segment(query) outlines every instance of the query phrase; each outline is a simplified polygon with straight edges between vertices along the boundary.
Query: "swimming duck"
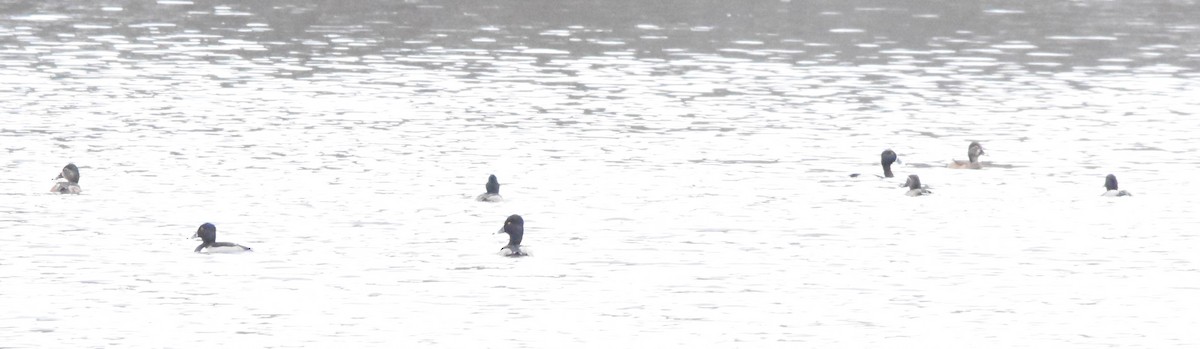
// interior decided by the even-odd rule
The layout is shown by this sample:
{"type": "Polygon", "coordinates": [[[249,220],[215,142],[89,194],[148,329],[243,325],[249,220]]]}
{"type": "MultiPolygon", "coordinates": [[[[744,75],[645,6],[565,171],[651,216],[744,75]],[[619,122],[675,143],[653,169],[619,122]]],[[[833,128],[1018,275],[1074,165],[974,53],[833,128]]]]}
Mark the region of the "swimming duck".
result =
{"type": "Polygon", "coordinates": [[[507,245],[501,248],[502,251],[507,250],[504,256],[515,257],[527,256],[528,255],[519,248],[523,237],[523,219],[520,215],[512,214],[505,220],[503,227],[496,233],[505,233],[509,235],[509,241],[507,245]]]}
{"type": "Polygon", "coordinates": [[[488,182],[485,187],[487,191],[483,194],[480,194],[476,199],[477,201],[492,202],[497,202],[502,201],[502,197],[499,194],[499,189],[500,185],[495,175],[490,175],[488,182]]]}
{"type": "Polygon", "coordinates": [[[66,179],[66,182],[58,181],[49,191],[62,194],[81,194],[81,188],[78,184],[80,177],[79,171],[76,165],[70,163],[65,166],[55,180],[62,179],[66,179]]]}
{"type": "Polygon", "coordinates": [[[896,153],[890,149],[887,149],[881,153],[881,164],[883,168],[884,172],[884,177],[889,178],[894,177],[890,167],[894,163],[899,161],[898,157],[896,153]]]}
{"type": "Polygon", "coordinates": [[[1116,178],[1114,174],[1110,174],[1106,176],[1105,184],[1106,192],[1102,196],[1114,197],[1125,196],[1131,196],[1133,195],[1124,190],[1119,190],[1118,183],[1116,178]]]}
{"type": "Polygon", "coordinates": [[[982,167],[978,160],[979,156],[985,155],[984,150],[978,142],[971,142],[968,148],[968,153],[969,161],[953,160],[953,162],[946,167],[956,169],[981,169],[982,167]]]}
{"type": "Polygon", "coordinates": [[[905,195],[912,196],[918,196],[929,195],[933,193],[928,190],[923,188],[919,178],[917,175],[909,175],[909,176],[906,182],[902,187],[906,186],[910,189],[905,195]]]}
{"type": "Polygon", "coordinates": [[[215,242],[216,230],[215,224],[207,223],[203,223],[192,237],[193,238],[200,237],[204,242],[195,248],[194,252],[198,253],[202,252],[213,253],[232,253],[252,251],[249,247],[227,242],[215,242]]]}
{"type": "MultiPolygon", "coordinates": [[[[893,174],[891,170],[891,165],[899,161],[898,157],[896,153],[890,149],[887,149],[881,153],[881,164],[883,168],[884,172],[884,176],[881,178],[892,178],[893,174]]],[[[852,177],[857,177],[861,175],[858,173],[854,173],[849,176],[852,177]]]]}

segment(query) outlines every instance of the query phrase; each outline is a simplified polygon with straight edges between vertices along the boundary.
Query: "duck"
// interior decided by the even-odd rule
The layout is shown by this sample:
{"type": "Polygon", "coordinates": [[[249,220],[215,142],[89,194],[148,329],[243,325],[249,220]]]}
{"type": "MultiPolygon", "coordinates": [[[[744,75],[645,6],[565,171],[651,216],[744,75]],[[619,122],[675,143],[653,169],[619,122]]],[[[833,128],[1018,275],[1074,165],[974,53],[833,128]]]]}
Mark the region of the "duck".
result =
{"type": "Polygon", "coordinates": [[[954,160],[946,167],[953,169],[982,169],[981,163],[978,160],[979,156],[985,155],[984,150],[978,142],[971,142],[968,148],[968,153],[969,161],[954,160]]]}
{"type": "Polygon", "coordinates": [[[506,219],[503,226],[497,233],[505,233],[509,235],[509,240],[508,244],[501,248],[505,256],[510,257],[519,257],[528,256],[527,253],[521,250],[520,246],[523,236],[523,218],[519,215],[513,214],[506,219]]]}
{"type": "Polygon", "coordinates": [[[62,170],[55,180],[62,179],[66,179],[66,182],[58,181],[50,190],[50,192],[65,194],[80,194],[82,190],[78,183],[80,179],[80,175],[78,167],[72,163],[65,165],[62,170]]]}
{"type": "Polygon", "coordinates": [[[495,175],[490,175],[487,183],[485,186],[486,192],[477,196],[476,200],[484,202],[498,202],[504,200],[499,194],[499,189],[500,185],[495,175]]]}
{"type": "Polygon", "coordinates": [[[891,149],[885,149],[881,154],[881,164],[883,168],[885,178],[893,178],[894,176],[891,170],[891,165],[899,161],[897,154],[891,149]]]}
{"type": "Polygon", "coordinates": [[[921,196],[933,194],[928,190],[923,188],[919,178],[917,175],[909,175],[907,181],[902,187],[908,187],[909,189],[906,195],[909,196],[921,196]]]}
{"type": "MultiPolygon", "coordinates": [[[[883,168],[884,174],[882,178],[893,178],[894,176],[890,166],[894,163],[900,162],[896,153],[890,149],[885,149],[881,154],[881,164],[883,168]]],[[[849,176],[855,178],[861,175],[858,173],[854,173],[849,176]]]]}
{"type": "Polygon", "coordinates": [[[203,223],[192,237],[193,239],[199,237],[204,242],[195,248],[194,252],[199,253],[203,252],[210,253],[236,253],[253,251],[248,247],[233,243],[225,242],[216,242],[216,228],[214,224],[210,223],[203,223]]]}
{"type": "Polygon", "coordinates": [[[1106,176],[1105,184],[1106,192],[1102,196],[1110,197],[1131,196],[1133,195],[1124,190],[1119,190],[1118,183],[1116,178],[1114,174],[1110,174],[1106,176]]]}

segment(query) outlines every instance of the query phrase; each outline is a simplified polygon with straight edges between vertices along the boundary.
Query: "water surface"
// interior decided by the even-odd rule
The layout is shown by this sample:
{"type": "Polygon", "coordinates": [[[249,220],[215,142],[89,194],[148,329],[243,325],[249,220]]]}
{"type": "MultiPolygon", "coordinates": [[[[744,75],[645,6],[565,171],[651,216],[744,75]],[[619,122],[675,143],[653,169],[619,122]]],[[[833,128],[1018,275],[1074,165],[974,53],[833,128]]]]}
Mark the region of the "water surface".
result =
{"type": "Polygon", "coordinates": [[[461,347],[1098,347],[1191,347],[1200,342],[1195,207],[1200,76],[1200,12],[1194,1],[957,2],[807,1],[499,1],[237,1],[164,1],[123,3],[9,1],[0,5],[0,132],[4,153],[0,208],[0,342],[6,347],[190,347],[238,343],[247,347],[396,346],[461,347]],[[252,246],[256,252],[242,255],[194,255],[191,234],[205,221],[218,225],[218,239],[252,246]],[[919,174],[934,196],[906,198],[899,179],[876,179],[879,152],[889,147],[901,155],[897,175],[919,174]],[[507,237],[493,234],[513,212],[525,216],[529,259],[497,256],[507,237]],[[70,197],[47,193],[58,170],[69,161],[80,165],[84,194],[70,197]],[[987,169],[975,171],[944,169],[951,159],[964,159],[971,140],[985,145],[987,169]],[[505,203],[474,203],[490,173],[499,176],[505,203]],[[1133,198],[1102,198],[1103,177],[1114,172],[1133,198]]]}

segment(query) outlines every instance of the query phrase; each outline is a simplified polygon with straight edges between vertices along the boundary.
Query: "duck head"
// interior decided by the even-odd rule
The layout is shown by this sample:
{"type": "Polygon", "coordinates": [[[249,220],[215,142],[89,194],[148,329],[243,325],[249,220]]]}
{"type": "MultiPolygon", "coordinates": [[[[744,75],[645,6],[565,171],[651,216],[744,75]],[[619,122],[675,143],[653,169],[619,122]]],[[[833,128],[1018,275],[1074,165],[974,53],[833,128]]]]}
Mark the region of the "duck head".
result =
{"type": "Polygon", "coordinates": [[[905,184],[901,187],[907,187],[911,190],[916,189],[921,189],[922,187],[919,177],[916,175],[909,175],[905,184]]]}
{"type": "Polygon", "coordinates": [[[495,175],[490,175],[488,181],[486,185],[486,189],[488,194],[498,194],[499,189],[500,185],[495,175]]]}
{"type": "Polygon", "coordinates": [[[887,149],[881,153],[881,164],[883,168],[885,177],[890,178],[894,177],[890,167],[894,163],[899,162],[898,156],[895,152],[890,149],[887,149]]]}
{"type": "Polygon", "coordinates": [[[203,242],[207,244],[215,242],[216,230],[215,225],[209,223],[205,223],[200,226],[196,232],[191,238],[195,238],[199,237],[203,242]]]}
{"type": "Polygon", "coordinates": [[[520,245],[523,237],[523,219],[520,215],[513,214],[506,219],[502,228],[496,233],[505,233],[509,235],[509,244],[505,247],[514,247],[520,245]]]}
{"type": "Polygon", "coordinates": [[[80,177],[79,171],[76,165],[70,163],[65,166],[60,173],[55,179],[61,179],[65,178],[69,182],[78,184],[80,177]]]}
{"type": "Polygon", "coordinates": [[[981,155],[985,155],[984,149],[982,147],[978,142],[972,142],[969,146],[968,151],[968,155],[970,163],[976,163],[981,155]]]}
{"type": "Polygon", "coordinates": [[[1105,188],[1108,190],[1118,190],[1118,183],[1116,178],[1114,174],[1110,174],[1106,176],[1105,184],[1105,188]]]}

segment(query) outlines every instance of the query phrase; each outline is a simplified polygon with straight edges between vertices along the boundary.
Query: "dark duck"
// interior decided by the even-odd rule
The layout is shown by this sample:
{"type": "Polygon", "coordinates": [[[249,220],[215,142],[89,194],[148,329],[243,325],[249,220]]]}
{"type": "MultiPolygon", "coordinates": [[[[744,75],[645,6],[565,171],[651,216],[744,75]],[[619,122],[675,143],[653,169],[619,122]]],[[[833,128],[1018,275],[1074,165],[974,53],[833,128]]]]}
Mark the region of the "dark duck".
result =
{"type": "Polygon", "coordinates": [[[499,194],[499,190],[500,184],[497,179],[496,175],[490,175],[487,184],[485,185],[486,191],[485,193],[479,195],[476,199],[477,201],[490,202],[495,202],[502,201],[502,198],[499,194]]]}
{"type": "Polygon", "coordinates": [[[234,253],[251,251],[251,248],[228,242],[216,242],[216,226],[210,223],[203,223],[192,237],[193,238],[199,237],[204,242],[195,248],[194,252],[199,253],[203,252],[208,253],[234,253]]]}
{"type": "Polygon", "coordinates": [[[501,248],[501,251],[504,251],[505,256],[516,257],[527,256],[528,254],[521,250],[520,246],[523,236],[523,218],[519,215],[513,214],[506,219],[502,228],[496,233],[505,233],[509,235],[509,241],[507,245],[501,248]]]}

